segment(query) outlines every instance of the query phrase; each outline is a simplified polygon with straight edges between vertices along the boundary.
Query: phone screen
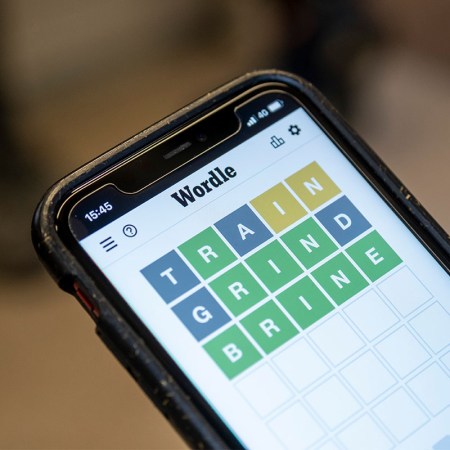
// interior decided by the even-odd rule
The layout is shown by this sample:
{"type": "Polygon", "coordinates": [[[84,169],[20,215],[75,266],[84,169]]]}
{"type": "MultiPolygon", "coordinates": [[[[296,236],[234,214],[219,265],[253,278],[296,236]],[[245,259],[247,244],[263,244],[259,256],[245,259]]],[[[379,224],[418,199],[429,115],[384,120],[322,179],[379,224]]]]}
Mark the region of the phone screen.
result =
{"type": "MultiPolygon", "coordinates": [[[[94,232],[80,239],[79,243],[241,444],[248,448],[331,449],[449,448],[450,444],[450,280],[444,269],[377,191],[303,107],[299,106],[258,132],[94,232]]],[[[86,221],[115,207],[107,202],[93,212],[85,211],[86,221]]],[[[251,119],[242,126],[252,127],[251,119]]]]}

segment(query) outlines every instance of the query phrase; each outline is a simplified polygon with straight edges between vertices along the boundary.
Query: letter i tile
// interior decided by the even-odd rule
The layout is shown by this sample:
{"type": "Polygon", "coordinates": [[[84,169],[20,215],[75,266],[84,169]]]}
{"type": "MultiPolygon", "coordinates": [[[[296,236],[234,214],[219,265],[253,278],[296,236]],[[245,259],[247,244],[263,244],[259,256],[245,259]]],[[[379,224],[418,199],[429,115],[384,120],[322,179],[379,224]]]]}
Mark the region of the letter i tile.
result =
{"type": "Polygon", "coordinates": [[[248,205],[244,205],[219,221],[215,225],[219,231],[237,252],[241,256],[247,253],[272,237],[272,233],[267,228],[251,209],[248,205]]]}
{"type": "Polygon", "coordinates": [[[250,202],[251,204],[270,226],[277,233],[281,231],[298,220],[306,215],[306,211],[284,185],[278,184],[257,197],[250,202]]]}
{"type": "Polygon", "coordinates": [[[246,261],[250,267],[269,290],[273,292],[280,288],[288,282],[303,272],[301,268],[278,241],[273,241],[246,259],[246,261]]]}
{"type": "Polygon", "coordinates": [[[304,277],[286,290],[280,293],[277,297],[280,303],[288,312],[300,326],[304,329],[311,325],[333,310],[333,305],[329,302],[325,296],[309,277],[304,277]]]}

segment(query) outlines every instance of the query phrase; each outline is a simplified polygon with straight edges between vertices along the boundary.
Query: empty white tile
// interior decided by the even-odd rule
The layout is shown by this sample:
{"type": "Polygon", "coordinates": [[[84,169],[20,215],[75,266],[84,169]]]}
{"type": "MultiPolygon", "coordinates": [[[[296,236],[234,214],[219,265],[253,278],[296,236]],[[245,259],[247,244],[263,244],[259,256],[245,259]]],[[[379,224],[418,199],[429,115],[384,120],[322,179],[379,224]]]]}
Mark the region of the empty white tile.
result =
{"type": "Polygon", "coordinates": [[[301,339],[288,347],[280,354],[274,358],[274,363],[292,384],[299,391],[305,388],[328,372],[328,367],[323,360],[311,347],[306,340],[301,339]]]}
{"type": "Polygon", "coordinates": [[[309,334],[311,338],[324,354],[334,365],[338,365],[363,347],[364,343],[361,339],[355,332],[339,314],[336,314],[309,334]]]}
{"type": "Polygon", "coordinates": [[[441,360],[443,363],[447,368],[450,372],[450,351],[444,355],[441,359],[441,360]]]}
{"type": "Polygon", "coordinates": [[[415,330],[420,336],[430,347],[434,352],[438,352],[450,344],[450,316],[444,308],[437,302],[436,302],[422,312],[411,320],[410,323],[415,330]]]}
{"type": "Polygon", "coordinates": [[[289,400],[293,394],[272,368],[269,365],[265,364],[252,372],[236,384],[236,387],[241,394],[255,410],[260,416],[266,416],[274,411],[289,400]],[[260,386],[264,387],[263,391],[260,386]]]}
{"type": "Polygon", "coordinates": [[[375,399],[396,383],[395,379],[382,363],[376,357],[372,352],[367,352],[341,370],[341,373],[354,390],[359,394],[366,403],[369,403],[375,399]]]}
{"type": "Polygon", "coordinates": [[[374,408],[373,411],[383,424],[387,427],[397,440],[402,441],[427,422],[428,418],[425,414],[406,392],[403,388],[395,392],[374,408]]]}
{"type": "Polygon", "coordinates": [[[340,450],[340,449],[333,441],[329,441],[318,447],[317,446],[316,450],[340,450]]]}
{"type": "Polygon", "coordinates": [[[299,403],[295,403],[269,422],[269,426],[273,432],[284,446],[290,450],[301,450],[309,447],[324,436],[324,432],[317,422],[311,416],[303,406],[299,403]]]}
{"type": "Polygon", "coordinates": [[[377,337],[390,328],[398,322],[398,318],[384,302],[378,294],[374,291],[369,291],[345,308],[344,311],[351,320],[365,336],[370,341],[377,337]]]}
{"type": "Polygon", "coordinates": [[[351,424],[351,425],[338,435],[338,438],[347,450],[387,450],[392,448],[393,444],[383,431],[370,416],[365,415],[351,424]]]}
{"type": "Polygon", "coordinates": [[[434,416],[450,405],[450,378],[438,364],[433,364],[420,373],[409,382],[408,386],[425,406],[434,416]]]}
{"type": "Polygon", "coordinates": [[[401,327],[393,333],[388,336],[378,344],[375,347],[394,370],[402,378],[406,376],[430,358],[429,354],[406,327],[401,327]]]}
{"type": "Polygon", "coordinates": [[[305,397],[308,403],[320,417],[330,429],[334,429],[355,413],[361,408],[359,403],[346,387],[336,377],[332,377],[319,386],[305,397]]]}
{"type": "Polygon", "coordinates": [[[432,298],[432,295],[411,271],[408,267],[404,267],[379,284],[378,287],[400,313],[405,317],[421,305],[432,298]]]}

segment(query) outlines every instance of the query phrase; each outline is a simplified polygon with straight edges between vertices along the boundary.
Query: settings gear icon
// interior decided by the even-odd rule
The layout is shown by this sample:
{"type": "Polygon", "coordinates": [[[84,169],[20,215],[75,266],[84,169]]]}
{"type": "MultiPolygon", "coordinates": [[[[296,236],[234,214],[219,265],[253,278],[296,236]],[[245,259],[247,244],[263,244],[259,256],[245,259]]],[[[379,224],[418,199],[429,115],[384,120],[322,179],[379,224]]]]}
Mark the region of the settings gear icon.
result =
{"type": "Polygon", "coordinates": [[[297,125],[290,125],[288,129],[289,133],[292,135],[299,135],[301,131],[300,127],[297,125]]]}

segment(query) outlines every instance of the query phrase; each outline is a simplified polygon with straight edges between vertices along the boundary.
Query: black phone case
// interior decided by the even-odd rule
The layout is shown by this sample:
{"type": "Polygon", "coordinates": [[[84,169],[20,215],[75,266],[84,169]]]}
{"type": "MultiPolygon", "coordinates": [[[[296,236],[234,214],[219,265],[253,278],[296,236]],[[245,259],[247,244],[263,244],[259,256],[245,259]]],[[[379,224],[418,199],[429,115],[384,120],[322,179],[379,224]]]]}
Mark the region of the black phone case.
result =
{"type": "Polygon", "coordinates": [[[422,237],[435,248],[439,249],[447,263],[450,255],[450,239],[406,188],[340,116],[333,106],[308,82],[294,75],[279,71],[272,70],[249,73],[205,95],[184,108],[142,131],[59,181],[48,191],[38,206],[34,216],[32,234],[34,245],[43,263],[61,288],[74,295],[76,282],[96,305],[96,332],[108,347],[131,374],[145,392],[192,448],[226,448],[230,445],[208,421],[191,400],[189,396],[165,368],[140,337],[111,304],[90,276],[66,247],[56,232],[56,214],[61,203],[75,188],[110,166],[128,156],[145,143],[156,139],[172,129],[199,115],[215,105],[260,83],[267,82],[282,82],[301,92],[320,112],[320,119],[339,133],[344,141],[367,166],[372,176],[398,201],[403,213],[416,220],[422,229],[422,237]]]}

